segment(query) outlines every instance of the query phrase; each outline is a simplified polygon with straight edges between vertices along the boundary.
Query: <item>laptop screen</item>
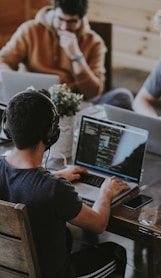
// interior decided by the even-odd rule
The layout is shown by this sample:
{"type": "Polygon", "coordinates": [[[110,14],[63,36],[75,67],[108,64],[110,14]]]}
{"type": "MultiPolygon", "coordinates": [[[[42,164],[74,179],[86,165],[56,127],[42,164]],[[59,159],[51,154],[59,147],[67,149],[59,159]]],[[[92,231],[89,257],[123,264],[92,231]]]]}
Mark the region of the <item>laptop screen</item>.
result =
{"type": "Polygon", "coordinates": [[[111,105],[107,104],[104,104],[105,111],[107,116],[107,119],[111,121],[116,121],[125,124],[134,126],[148,130],[149,134],[148,139],[146,151],[156,154],[160,154],[161,156],[161,132],[158,132],[158,130],[161,130],[161,121],[160,117],[156,118],[155,117],[151,117],[137,113],[136,112],[125,109],[111,105]]]}
{"type": "Polygon", "coordinates": [[[2,103],[0,103],[0,144],[3,144],[9,142],[7,141],[11,141],[12,140],[8,139],[2,128],[2,120],[3,114],[6,108],[6,105],[2,103]]]}
{"type": "Polygon", "coordinates": [[[75,160],[75,164],[88,168],[89,170],[93,170],[101,172],[106,174],[115,175],[134,182],[139,182],[141,174],[143,161],[148,135],[148,131],[146,130],[127,125],[109,121],[105,121],[86,116],[83,116],[82,118],[75,160]]]}
{"type": "Polygon", "coordinates": [[[31,87],[35,88],[37,90],[44,89],[48,90],[53,84],[59,84],[59,79],[60,79],[58,75],[41,73],[35,73],[31,72],[19,71],[3,70],[2,72],[1,70],[2,82],[2,88],[3,100],[6,105],[9,101],[11,97],[12,97],[17,93],[26,90],[26,88],[31,87]]]}

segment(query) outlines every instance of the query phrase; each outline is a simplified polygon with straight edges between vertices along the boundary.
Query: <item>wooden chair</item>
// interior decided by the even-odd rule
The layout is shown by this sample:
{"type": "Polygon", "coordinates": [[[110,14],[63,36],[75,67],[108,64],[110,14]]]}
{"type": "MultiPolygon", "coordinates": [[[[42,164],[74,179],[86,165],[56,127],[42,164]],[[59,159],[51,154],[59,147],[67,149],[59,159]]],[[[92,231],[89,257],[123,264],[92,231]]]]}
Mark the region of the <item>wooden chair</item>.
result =
{"type": "Polygon", "coordinates": [[[22,204],[15,204],[0,200],[0,277],[3,278],[23,278],[27,277],[34,278],[40,278],[41,276],[40,272],[36,253],[32,236],[32,234],[28,217],[27,212],[26,206],[22,204]]]}
{"type": "Polygon", "coordinates": [[[105,92],[110,90],[112,87],[112,24],[110,23],[96,22],[90,21],[90,25],[92,29],[98,33],[103,39],[107,47],[108,51],[106,55],[105,59],[106,77],[107,75],[105,86],[105,92]]]}

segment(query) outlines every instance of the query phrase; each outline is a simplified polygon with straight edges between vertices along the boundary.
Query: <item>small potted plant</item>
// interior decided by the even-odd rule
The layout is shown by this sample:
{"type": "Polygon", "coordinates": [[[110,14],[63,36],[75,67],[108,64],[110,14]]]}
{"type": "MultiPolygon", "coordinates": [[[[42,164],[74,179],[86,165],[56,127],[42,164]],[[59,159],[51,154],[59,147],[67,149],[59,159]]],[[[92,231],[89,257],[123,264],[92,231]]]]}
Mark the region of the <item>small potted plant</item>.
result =
{"type": "Polygon", "coordinates": [[[83,100],[83,95],[81,94],[73,93],[70,88],[67,87],[66,83],[62,84],[56,85],[54,85],[47,90],[49,91],[51,96],[51,100],[53,101],[57,108],[58,112],[60,116],[59,127],[60,125],[60,136],[57,142],[53,145],[52,150],[53,148],[53,156],[59,158],[66,157],[64,158],[72,157],[73,141],[74,126],[75,118],[76,113],[80,110],[80,106],[83,100]]]}
{"type": "Polygon", "coordinates": [[[83,95],[81,94],[73,93],[70,88],[68,88],[66,83],[62,84],[54,85],[53,86],[49,88],[49,90],[51,97],[52,100],[55,104],[59,113],[60,117],[69,116],[74,116],[80,109],[80,104],[81,104],[83,99],[83,95]]]}

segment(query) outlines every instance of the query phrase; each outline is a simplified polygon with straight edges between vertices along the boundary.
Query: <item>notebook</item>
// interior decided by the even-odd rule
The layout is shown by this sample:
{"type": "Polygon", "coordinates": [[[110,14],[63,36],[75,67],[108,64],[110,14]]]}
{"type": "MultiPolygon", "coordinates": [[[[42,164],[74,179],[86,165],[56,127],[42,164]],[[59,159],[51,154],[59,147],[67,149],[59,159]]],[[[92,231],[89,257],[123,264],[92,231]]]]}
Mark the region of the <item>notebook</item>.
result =
{"type": "Polygon", "coordinates": [[[4,71],[1,71],[2,84],[2,88],[3,102],[7,104],[12,96],[13,96],[17,93],[22,91],[29,87],[33,86],[34,88],[38,90],[40,89],[44,89],[48,90],[53,84],[59,84],[59,76],[57,75],[50,74],[36,73],[20,71],[2,70],[4,71]]]}
{"type": "MultiPolygon", "coordinates": [[[[75,155],[74,164],[84,167],[91,173],[103,179],[115,175],[130,185],[130,190],[122,192],[120,195],[113,199],[112,205],[127,195],[133,190],[138,189],[142,174],[144,158],[148,136],[148,131],[144,129],[134,127],[129,125],[121,124],[117,122],[102,120],[87,116],[82,116],[76,151],[75,155]]],[[[94,202],[98,195],[102,181],[99,185],[98,179],[95,186],[86,183],[83,176],[83,179],[78,181],[73,182],[75,189],[82,198],[89,201],[94,202]]]]}
{"type": "Polygon", "coordinates": [[[111,105],[105,104],[105,109],[107,117],[109,120],[116,121],[126,124],[128,124],[141,128],[145,129],[149,131],[149,135],[147,145],[147,151],[156,154],[160,154],[161,156],[161,119],[157,118],[150,117],[140,114],[136,113],[136,112],[117,107],[111,105]]]}

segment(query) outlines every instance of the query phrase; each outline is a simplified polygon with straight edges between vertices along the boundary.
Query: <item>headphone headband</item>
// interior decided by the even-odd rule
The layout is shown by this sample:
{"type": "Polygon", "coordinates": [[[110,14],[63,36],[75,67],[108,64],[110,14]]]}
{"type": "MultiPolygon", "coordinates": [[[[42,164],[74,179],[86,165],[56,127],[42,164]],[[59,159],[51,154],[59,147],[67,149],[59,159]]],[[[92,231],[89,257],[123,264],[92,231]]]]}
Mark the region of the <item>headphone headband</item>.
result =
{"type": "Polygon", "coordinates": [[[43,100],[46,101],[46,102],[53,110],[56,117],[59,117],[59,115],[55,105],[50,98],[50,93],[44,89],[36,91],[32,89],[28,89],[28,90],[20,92],[19,92],[12,97],[9,102],[9,103],[15,99],[16,98],[20,96],[18,95],[22,95],[26,96],[24,95],[29,94],[32,96],[34,95],[37,96],[43,100]]]}

